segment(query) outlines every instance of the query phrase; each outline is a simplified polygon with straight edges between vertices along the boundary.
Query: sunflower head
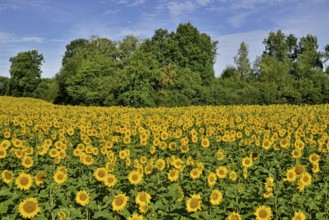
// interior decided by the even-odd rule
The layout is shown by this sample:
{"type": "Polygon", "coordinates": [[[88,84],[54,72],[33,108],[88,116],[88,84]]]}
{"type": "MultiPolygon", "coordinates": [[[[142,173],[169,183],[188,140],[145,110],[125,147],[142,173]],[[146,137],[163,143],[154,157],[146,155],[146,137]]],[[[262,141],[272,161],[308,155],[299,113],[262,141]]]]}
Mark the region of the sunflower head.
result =
{"type": "Polygon", "coordinates": [[[90,197],[88,192],[84,190],[81,190],[77,192],[76,197],[75,199],[77,203],[83,206],[89,205],[88,204],[90,201],[90,197]]]}
{"type": "Polygon", "coordinates": [[[142,191],[143,192],[139,192],[137,195],[135,200],[137,204],[141,205],[143,204],[147,204],[149,203],[151,199],[151,195],[146,192],[142,191]]]}
{"type": "Polygon", "coordinates": [[[31,188],[33,180],[31,175],[29,174],[24,173],[20,173],[15,182],[16,186],[21,190],[27,190],[31,188]]]}
{"type": "Polygon", "coordinates": [[[202,201],[201,196],[197,194],[193,194],[188,200],[187,198],[186,204],[186,208],[188,212],[195,212],[199,210],[201,210],[201,205],[202,201]]]}
{"type": "Polygon", "coordinates": [[[264,206],[259,206],[256,210],[254,214],[255,214],[257,220],[270,220],[272,216],[272,211],[270,207],[264,206]]]}
{"type": "Polygon", "coordinates": [[[143,176],[142,175],[139,171],[133,171],[129,173],[128,178],[129,182],[134,185],[138,185],[142,180],[143,176]]]}
{"type": "Polygon", "coordinates": [[[1,174],[2,179],[6,184],[10,184],[12,181],[14,177],[13,172],[8,170],[4,170],[1,174]]]}
{"type": "Polygon", "coordinates": [[[210,201],[212,205],[219,205],[223,197],[221,192],[220,191],[216,189],[217,190],[213,190],[210,195],[210,201]]]}
{"type": "Polygon", "coordinates": [[[26,198],[26,199],[21,202],[20,202],[18,206],[20,215],[24,218],[30,218],[30,219],[35,217],[40,211],[40,207],[39,207],[37,199],[33,198],[26,198]]]}
{"type": "Polygon", "coordinates": [[[112,207],[113,211],[115,211],[119,212],[123,210],[127,204],[128,200],[128,197],[123,193],[119,193],[121,194],[116,195],[113,200],[112,203],[112,207]]]}

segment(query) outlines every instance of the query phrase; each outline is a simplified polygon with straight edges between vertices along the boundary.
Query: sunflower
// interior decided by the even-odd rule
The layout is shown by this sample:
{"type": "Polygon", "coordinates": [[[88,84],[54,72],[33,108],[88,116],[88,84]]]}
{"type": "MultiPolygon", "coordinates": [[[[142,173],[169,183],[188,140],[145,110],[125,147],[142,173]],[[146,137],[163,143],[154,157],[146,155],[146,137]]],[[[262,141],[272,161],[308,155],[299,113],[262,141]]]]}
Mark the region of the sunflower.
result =
{"type": "Polygon", "coordinates": [[[255,215],[257,220],[270,220],[272,216],[272,212],[270,207],[264,206],[259,206],[256,210],[254,214],[255,215]]]}
{"type": "Polygon", "coordinates": [[[2,159],[6,157],[7,156],[7,152],[5,148],[1,147],[0,148],[0,159],[2,159]]]}
{"type": "Polygon", "coordinates": [[[210,195],[210,201],[212,205],[219,205],[223,197],[221,192],[220,191],[216,189],[217,190],[213,190],[210,195]]]}
{"type": "Polygon", "coordinates": [[[265,187],[265,188],[269,188],[274,187],[274,178],[272,177],[268,177],[266,180],[265,185],[264,183],[265,187]]]}
{"type": "Polygon", "coordinates": [[[205,138],[202,138],[201,142],[201,146],[204,148],[208,148],[210,146],[210,142],[208,138],[207,137],[203,137],[205,138]]]}
{"type": "Polygon", "coordinates": [[[10,184],[12,182],[14,175],[13,177],[13,172],[8,170],[4,170],[1,174],[3,182],[7,183],[5,184],[10,184]]]}
{"type": "Polygon", "coordinates": [[[200,178],[201,174],[202,174],[202,170],[198,169],[199,168],[195,168],[190,171],[190,176],[192,179],[196,179],[200,178]]]}
{"type": "Polygon", "coordinates": [[[103,180],[104,184],[108,187],[113,187],[117,182],[117,177],[116,179],[115,175],[111,174],[107,174],[105,178],[103,180]]]}
{"type": "Polygon", "coordinates": [[[290,141],[286,139],[282,139],[280,142],[280,144],[281,148],[282,148],[286,149],[290,147],[290,141]]]}
{"type": "Polygon", "coordinates": [[[106,168],[100,167],[102,168],[98,168],[94,171],[94,175],[96,179],[96,180],[100,181],[104,181],[105,177],[106,179],[107,172],[106,168]]]}
{"type": "Polygon", "coordinates": [[[33,165],[33,159],[29,156],[24,156],[22,159],[22,163],[23,167],[27,168],[31,168],[33,165]]]}
{"type": "Polygon", "coordinates": [[[209,186],[214,186],[216,184],[217,178],[216,173],[210,173],[208,176],[207,181],[209,186]]]}
{"type": "Polygon", "coordinates": [[[11,146],[11,142],[8,140],[2,140],[2,142],[0,144],[0,148],[7,149],[11,146]]]}
{"type": "Polygon", "coordinates": [[[116,195],[113,200],[112,203],[112,207],[113,211],[115,211],[119,212],[123,210],[127,204],[128,200],[128,197],[123,193],[119,193],[121,194],[116,195]]]}
{"type": "Polygon", "coordinates": [[[182,144],[180,148],[182,153],[185,153],[189,152],[189,148],[188,145],[184,144],[182,144]]]}
{"type": "Polygon", "coordinates": [[[88,204],[90,201],[90,197],[88,192],[84,190],[81,190],[77,192],[76,197],[75,199],[77,203],[83,206],[89,205],[88,204]]]}
{"type": "Polygon", "coordinates": [[[305,214],[301,211],[297,211],[297,213],[295,210],[294,215],[292,219],[293,220],[306,220],[306,218],[305,214]]]}
{"type": "Polygon", "coordinates": [[[93,164],[94,162],[94,158],[93,160],[92,156],[88,155],[85,155],[82,159],[82,161],[81,162],[85,165],[89,166],[93,164]]]}
{"type": "Polygon", "coordinates": [[[169,169],[168,176],[167,174],[169,180],[172,182],[177,180],[179,177],[179,171],[175,169],[171,169],[170,171],[169,169]]]}
{"type": "Polygon", "coordinates": [[[140,205],[144,204],[148,204],[149,203],[151,199],[151,195],[146,192],[142,191],[143,192],[139,192],[136,197],[135,202],[140,205]]]}
{"type": "Polygon", "coordinates": [[[248,168],[249,168],[253,165],[253,161],[250,157],[246,157],[242,159],[242,166],[248,168]]]}
{"type": "Polygon", "coordinates": [[[58,156],[58,152],[59,152],[56,148],[52,148],[49,152],[49,156],[52,158],[56,158],[58,156]]]}
{"type": "Polygon", "coordinates": [[[58,210],[57,216],[59,220],[66,220],[68,216],[66,212],[62,210],[60,210],[59,212],[58,210]]]}
{"type": "Polygon", "coordinates": [[[228,171],[226,167],[225,166],[221,166],[217,168],[216,171],[216,175],[220,178],[222,179],[226,177],[228,171]]]}
{"type": "Polygon", "coordinates": [[[215,156],[218,161],[219,161],[223,160],[226,156],[226,152],[222,149],[221,149],[217,150],[217,151],[215,156]]]}
{"type": "Polygon", "coordinates": [[[236,181],[237,177],[237,175],[235,171],[231,171],[229,174],[229,179],[233,181],[236,181]]]}
{"type": "Polygon", "coordinates": [[[294,159],[298,159],[299,158],[302,156],[302,151],[300,149],[296,148],[293,150],[292,150],[291,154],[294,159]]]}
{"type": "Polygon", "coordinates": [[[319,164],[317,163],[313,163],[312,166],[312,172],[314,173],[318,173],[320,170],[319,164]]]}
{"type": "Polygon", "coordinates": [[[305,165],[299,165],[301,164],[295,166],[295,173],[299,176],[300,176],[306,172],[306,170],[304,166],[305,165]]]}
{"type": "Polygon", "coordinates": [[[136,214],[138,213],[134,213],[132,216],[128,217],[128,220],[144,220],[143,216],[141,215],[136,214]]]}
{"type": "Polygon", "coordinates": [[[64,183],[67,178],[67,174],[62,171],[56,171],[54,175],[53,174],[53,179],[57,184],[61,184],[64,183]]]}
{"type": "Polygon", "coordinates": [[[268,189],[270,190],[266,190],[266,191],[263,195],[264,198],[268,198],[272,196],[273,196],[273,192],[272,189],[268,189]]]}
{"type": "Polygon", "coordinates": [[[297,176],[296,171],[295,173],[295,168],[291,168],[293,169],[288,169],[286,172],[286,176],[285,180],[289,182],[294,182],[296,180],[297,176]]]}
{"type": "Polygon", "coordinates": [[[320,160],[320,156],[317,154],[314,153],[310,155],[309,158],[309,162],[313,164],[315,164],[319,162],[320,160]]]}
{"type": "Polygon", "coordinates": [[[311,185],[312,181],[312,177],[309,173],[305,172],[302,176],[301,174],[299,181],[302,185],[307,186],[311,185]]]}
{"type": "Polygon", "coordinates": [[[44,183],[45,177],[46,179],[46,173],[44,171],[40,171],[36,174],[35,179],[36,186],[37,184],[38,186],[44,183]]]}
{"type": "Polygon", "coordinates": [[[233,212],[228,216],[228,220],[242,220],[242,219],[239,213],[235,212],[233,212]]]}
{"type": "Polygon", "coordinates": [[[188,212],[195,212],[199,210],[201,210],[201,205],[202,201],[201,196],[197,194],[194,194],[190,197],[192,198],[187,199],[186,204],[186,208],[188,212]]]}
{"type": "Polygon", "coordinates": [[[31,188],[33,180],[31,175],[29,174],[27,174],[23,172],[21,173],[20,173],[15,182],[16,186],[21,190],[27,190],[31,188]]]}
{"type": "Polygon", "coordinates": [[[139,212],[143,214],[148,213],[146,212],[150,209],[149,208],[148,204],[142,204],[140,205],[139,206],[139,212]]]}
{"type": "Polygon", "coordinates": [[[20,202],[18,206],[19,212],[22,217],[26,219],[30,219],[35,217],[40,211],[40,207],[39,207],[37,199],[33,198],[27,198],[20,202]]]}
{"type": "Polygon", "coordinates": [[[266,150],[269,150],[272,144],[269,140],[264,140],[262,144],[262,148],[266,150]]]}
{"type": "Polygon", "coordinates": [[[143,175],[139,173],[139,172],[135,170],[136,171],[131,171],[128,176],[129,182],[134,185],[138,185],[142,180],[143,179],[143,175]]]}

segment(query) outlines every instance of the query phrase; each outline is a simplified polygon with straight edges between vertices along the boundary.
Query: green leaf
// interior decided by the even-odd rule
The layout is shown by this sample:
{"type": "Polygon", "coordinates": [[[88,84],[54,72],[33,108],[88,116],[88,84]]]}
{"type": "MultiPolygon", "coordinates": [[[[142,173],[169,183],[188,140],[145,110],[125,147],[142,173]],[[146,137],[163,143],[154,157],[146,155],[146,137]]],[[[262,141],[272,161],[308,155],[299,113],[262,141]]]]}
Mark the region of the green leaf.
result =
{"type": "Polygon", "coordinates": [[[110,219],[110,217],[112,217],[110,212],[107,210],[102,210],[104,211],[99,211],[95,212],[94,216],[92,217],[96,219],[98,218],[101,218],[110,219]]]}
{"type": "Polygon", "coordinates": [[[8,204],[5,203],[1,203],[0,206],[0,214],[6,214],[8,210],[8,204]]]}

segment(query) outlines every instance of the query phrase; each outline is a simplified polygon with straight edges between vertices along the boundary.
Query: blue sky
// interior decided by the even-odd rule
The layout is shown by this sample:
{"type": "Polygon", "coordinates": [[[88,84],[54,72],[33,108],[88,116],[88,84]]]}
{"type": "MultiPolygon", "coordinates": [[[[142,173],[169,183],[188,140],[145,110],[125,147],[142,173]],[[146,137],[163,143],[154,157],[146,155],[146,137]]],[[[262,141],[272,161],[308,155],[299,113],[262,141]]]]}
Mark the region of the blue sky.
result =
{"type": "Polygon", "coordinates": [[[19,52],[36,49],[44,55],[45,62],[42,66],[42,77],[52,77],[60,70],[62,57],[65,51],[65,46],[71,41],[78,38],[89,38],[92,34],[118,41],[130,34],[142,39],[150,38],[156,29],[163,28],[174,31],[179,23],[190,22],[202,32],[209,34],[213,40],[218,40],[218,55],[214,70],[218,76],[226,66],[233,63],[233,58],[236,54],[240,43],[244,40],[249,46],[249,58],[253,62],[257,55],[261,55],[264,48],[262,42],[269,32],[281,29],[286,34],[294,33],[297,37],[305,36],[309,33],[318,37],[319,50],[323,50],[324,46],[329,43],[329,0],[324,0],[0,0],[0,76],[10,76],[9,71],[10,65],[9,58],[15,56],[19,52]]]}

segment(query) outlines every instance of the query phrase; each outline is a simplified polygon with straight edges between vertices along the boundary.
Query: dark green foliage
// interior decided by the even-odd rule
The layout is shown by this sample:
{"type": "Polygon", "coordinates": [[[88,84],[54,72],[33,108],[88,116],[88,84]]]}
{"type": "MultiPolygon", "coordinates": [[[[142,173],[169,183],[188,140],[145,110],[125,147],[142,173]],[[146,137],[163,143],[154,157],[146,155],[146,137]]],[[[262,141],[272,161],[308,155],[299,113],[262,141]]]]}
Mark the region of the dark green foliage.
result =
{"type": "Polygon", "coordinates": [[[53,103],[59,92],[58,84],[55,78],[50,79],[46,78],[42,79],[38,86],[34,92],[34,97],[37,98],[53,103]]]}
{"type": "Polygon", "coordinates": [[[9,92],[9,81],[10,79],[6,77],[0,76],[0,96],[3,96],[8,94],[9,92]]]}
{"type": "Polygon", "coordinates": [[[217,41],[213,41],[208,34],[202,33],[190,23],[179,24],[176,30],[171,32],[165,29],[157,29],[150,39],[140,40],[130,35],[117,42],[104,38],[93,36],[89,39],[76,39],[68,44],[62,60],[62,67],[59,73],[52,79],[41,79],[40,66],[44,58],[36,51],[23,52],[10,59],[12,63],[10,72],[12,78],[0,77],[0,95],[27,96],[35,97],[59,104],[111,106],[116,105],[139,107],[206,105],[258,104],[312,104],[329,103],[329,70],[327,61],[329,60],[329,43],[322,52],[318,50],[317,38],[310,34],[299,39],[292,34],[286,35],[280,29],[276,32],[270,32],[263,42],[265,47],[264,52],[256,59],[252,69],[248,54],[248,46],[245,42],[241,43],[234,60],[235,65],[227,66],[219,77],[214,76],[214,65],[217,52],[217,41]]]}
{"type": "Polygon", "coordinates": [[[22,97],[33,97],[34,92],[41,80],[41,65],[44,60],[43,55],[39,54],[37,50],[28,51],[19,53],[14,57],[10,58],[11,65],[10,69],[10,73],[11,77],[9,83],[9,94],[13,96],[22,97]]]}

